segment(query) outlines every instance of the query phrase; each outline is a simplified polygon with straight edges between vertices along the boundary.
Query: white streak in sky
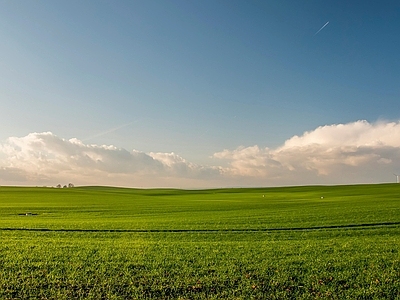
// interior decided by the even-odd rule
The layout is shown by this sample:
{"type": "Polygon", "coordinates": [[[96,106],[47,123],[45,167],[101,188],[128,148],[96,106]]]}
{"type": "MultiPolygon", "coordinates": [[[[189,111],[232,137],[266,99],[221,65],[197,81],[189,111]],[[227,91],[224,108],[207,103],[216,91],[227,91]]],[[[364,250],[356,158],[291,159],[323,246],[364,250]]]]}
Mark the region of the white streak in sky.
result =
{"type": "Polygon", "coordinates": [[[124,124],[117,127],[112,128],[105,131],[101,132],[97,134],[87,138],[82,141],[84,141],[98,137],[102,136],[115,131],[128,126],[134,123],[135,122],[129,122],[131,123],[124,124]]]}
{"type": "Polygon", "coordinates": [[[316,35],[322,30],[329,24],[329,21],[325,23],[314,35],[315,36],[316,35]]]}

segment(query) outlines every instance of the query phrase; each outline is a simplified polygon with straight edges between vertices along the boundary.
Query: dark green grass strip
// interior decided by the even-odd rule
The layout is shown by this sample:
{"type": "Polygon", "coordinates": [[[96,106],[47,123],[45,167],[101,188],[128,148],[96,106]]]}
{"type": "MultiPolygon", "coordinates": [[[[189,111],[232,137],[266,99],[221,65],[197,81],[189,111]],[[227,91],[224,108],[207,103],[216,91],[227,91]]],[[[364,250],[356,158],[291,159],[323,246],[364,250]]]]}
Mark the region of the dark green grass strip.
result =
{"type": "Polygon", "coordinates": [[[382,222],[380,223],[368,223],[358,224],[336,225],[321,226],[309,227],[291,227],[269,228],[263,228],[253,229],[249,228],[245,229],[60,229],[38,228],[0,228],[0,231],[25,231],[48,232],[86,232],[105,233],[109,232],[134,233],[162,233],[166,232],[177,233],[208,232],[261,232],[284,231],[307,231],[318,230],[341,229],[357,229],[366,227],[370,228],[375,227],[399,226],[400,222],[382,222]]]}

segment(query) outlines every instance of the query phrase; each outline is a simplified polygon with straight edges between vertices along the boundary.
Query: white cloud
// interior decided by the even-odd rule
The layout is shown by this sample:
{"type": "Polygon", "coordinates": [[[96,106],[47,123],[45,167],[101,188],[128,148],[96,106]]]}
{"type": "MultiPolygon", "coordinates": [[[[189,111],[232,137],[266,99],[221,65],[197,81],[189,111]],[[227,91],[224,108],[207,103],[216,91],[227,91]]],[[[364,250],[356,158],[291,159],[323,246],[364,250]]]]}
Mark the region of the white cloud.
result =
{"type": "Polygon", "coordinates": [[[131,151],[107,145],[88,145],[77,139],[66,140],[58,137],[50,132],[32,133],[24,137],[10,137],[0,148],[3,158],[0,164],[3,170],[0,174],[3,181],[8,178],[13,182],[26,180],[34,183],[46,181],[52,183],[62,180],[73,181],[83,183],[123,185],[137,186],[142,185],[147,186],[146,181],[152,180],[155,186],[171,181],[169,177],[191,179],[195,181],[207,176],[219,174],[219,169],[199,166],[195,164],[186,162],[183,158],[173,153],[146,153],[135,150],[131,151]],[[17,181],[16,174],[24,174],[19,176],[17,181]]]}
{"type": "Polygon", "coordinates": [[[100,145],[86,144],[77,139],[63,139],[49,132],[28,134],[24,137],[9,137],[0,147],[0,184],[56,185],[72,182],[78,185],[109,185],[139,187],[176,187],[187,188],[233,186],[261,186],[307,184],[327,184],[395,181],[393,173],[400,172],[400,122],[387,122],[369,123],[365,121],[358,121],[352,123],[322,126],[298,136],[294,136],[286,141],[283,145],[274,149],[255,146],[238,148],[233,150],[224,150],[213,155],[218,166],[202,166],[188,161],[174,153],[146,153],[135,150],[130,151],[110,145],[100,145]],[[224,160],[226,167],[219,167],[224,160]]]}
{"type": "Polygon", "coordinates": [[[275,149],[261,148],[257,146],[247,147],[240,147],[234,150],[226,150],[214,154],[215,158],[228,160],[230,166],[223,171],[233,177],[246,176],[267,180],[266,184],[298,184],[321,183],[340,183],[384,181],[391,177],[393,170],[400,170],[400,122],[380,122],[372,124],[365,121],[358,121],[353,123],[323,126],[299,136],[295,136],[287,140],[283,146],[275,149]]]}
{"type": "Polygon", "coordinates": [[[400,122],[380,122],[372,124],[365,121],[358,121],[346,124],[328,125],[319,127],[313,131],[309,132],[305,132],[301,137],[295,136],[286,141],[282,148],[287,148],[298,147],[316,144],[323,145],[330,147],[350,146],[361,147],[385,146],[400,147],[400,122]]]}

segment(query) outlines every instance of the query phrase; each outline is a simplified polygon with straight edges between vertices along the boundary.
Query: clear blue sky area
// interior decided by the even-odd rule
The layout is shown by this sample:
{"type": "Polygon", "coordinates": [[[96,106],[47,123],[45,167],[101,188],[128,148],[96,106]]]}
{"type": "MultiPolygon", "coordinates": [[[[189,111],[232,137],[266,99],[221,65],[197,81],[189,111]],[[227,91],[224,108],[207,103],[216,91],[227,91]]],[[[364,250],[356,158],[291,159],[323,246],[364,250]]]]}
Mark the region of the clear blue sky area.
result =
{"type": "Polygon", "coordinates": [[[12,136],[24,136],[30,133],[49,131],[63,138],[78,138],[86,143],[105,144],[147,152],[174,152],[192,161],[203,163],[215,152],[243,146],[277,147],[291,137],[324,125],[368,120],[400,120],[400,1],[234,1],[151,0],[135,1],[52,1],[0,0],[0,49],[2,58],[0,62],[0,141],[12,136]]]}

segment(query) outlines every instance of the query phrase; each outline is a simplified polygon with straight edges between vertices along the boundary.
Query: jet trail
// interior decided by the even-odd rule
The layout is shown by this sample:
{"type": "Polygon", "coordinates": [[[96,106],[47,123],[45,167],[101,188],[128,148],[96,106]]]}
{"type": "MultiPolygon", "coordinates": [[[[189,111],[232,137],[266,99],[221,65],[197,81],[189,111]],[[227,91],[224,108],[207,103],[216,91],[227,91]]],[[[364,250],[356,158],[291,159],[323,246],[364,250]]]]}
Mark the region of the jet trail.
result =
{"type": "Polygon", "coordinates": [[[84,141],[98,137],[102,136],[115,131],[128,126],[136,122],[137,122],[136,120],[135,122],[131,122],[126,124],[121,125],[117,127],[112,128],[108,130],[104,131],[92,136],[84,139],[83,141],[84,141]]]}
{"type": "Polygon", "coordinates": [[[316,35],[322,30],[329,24],[329,21],[325,23],[314,35],[315,36],[316,35]]]}

